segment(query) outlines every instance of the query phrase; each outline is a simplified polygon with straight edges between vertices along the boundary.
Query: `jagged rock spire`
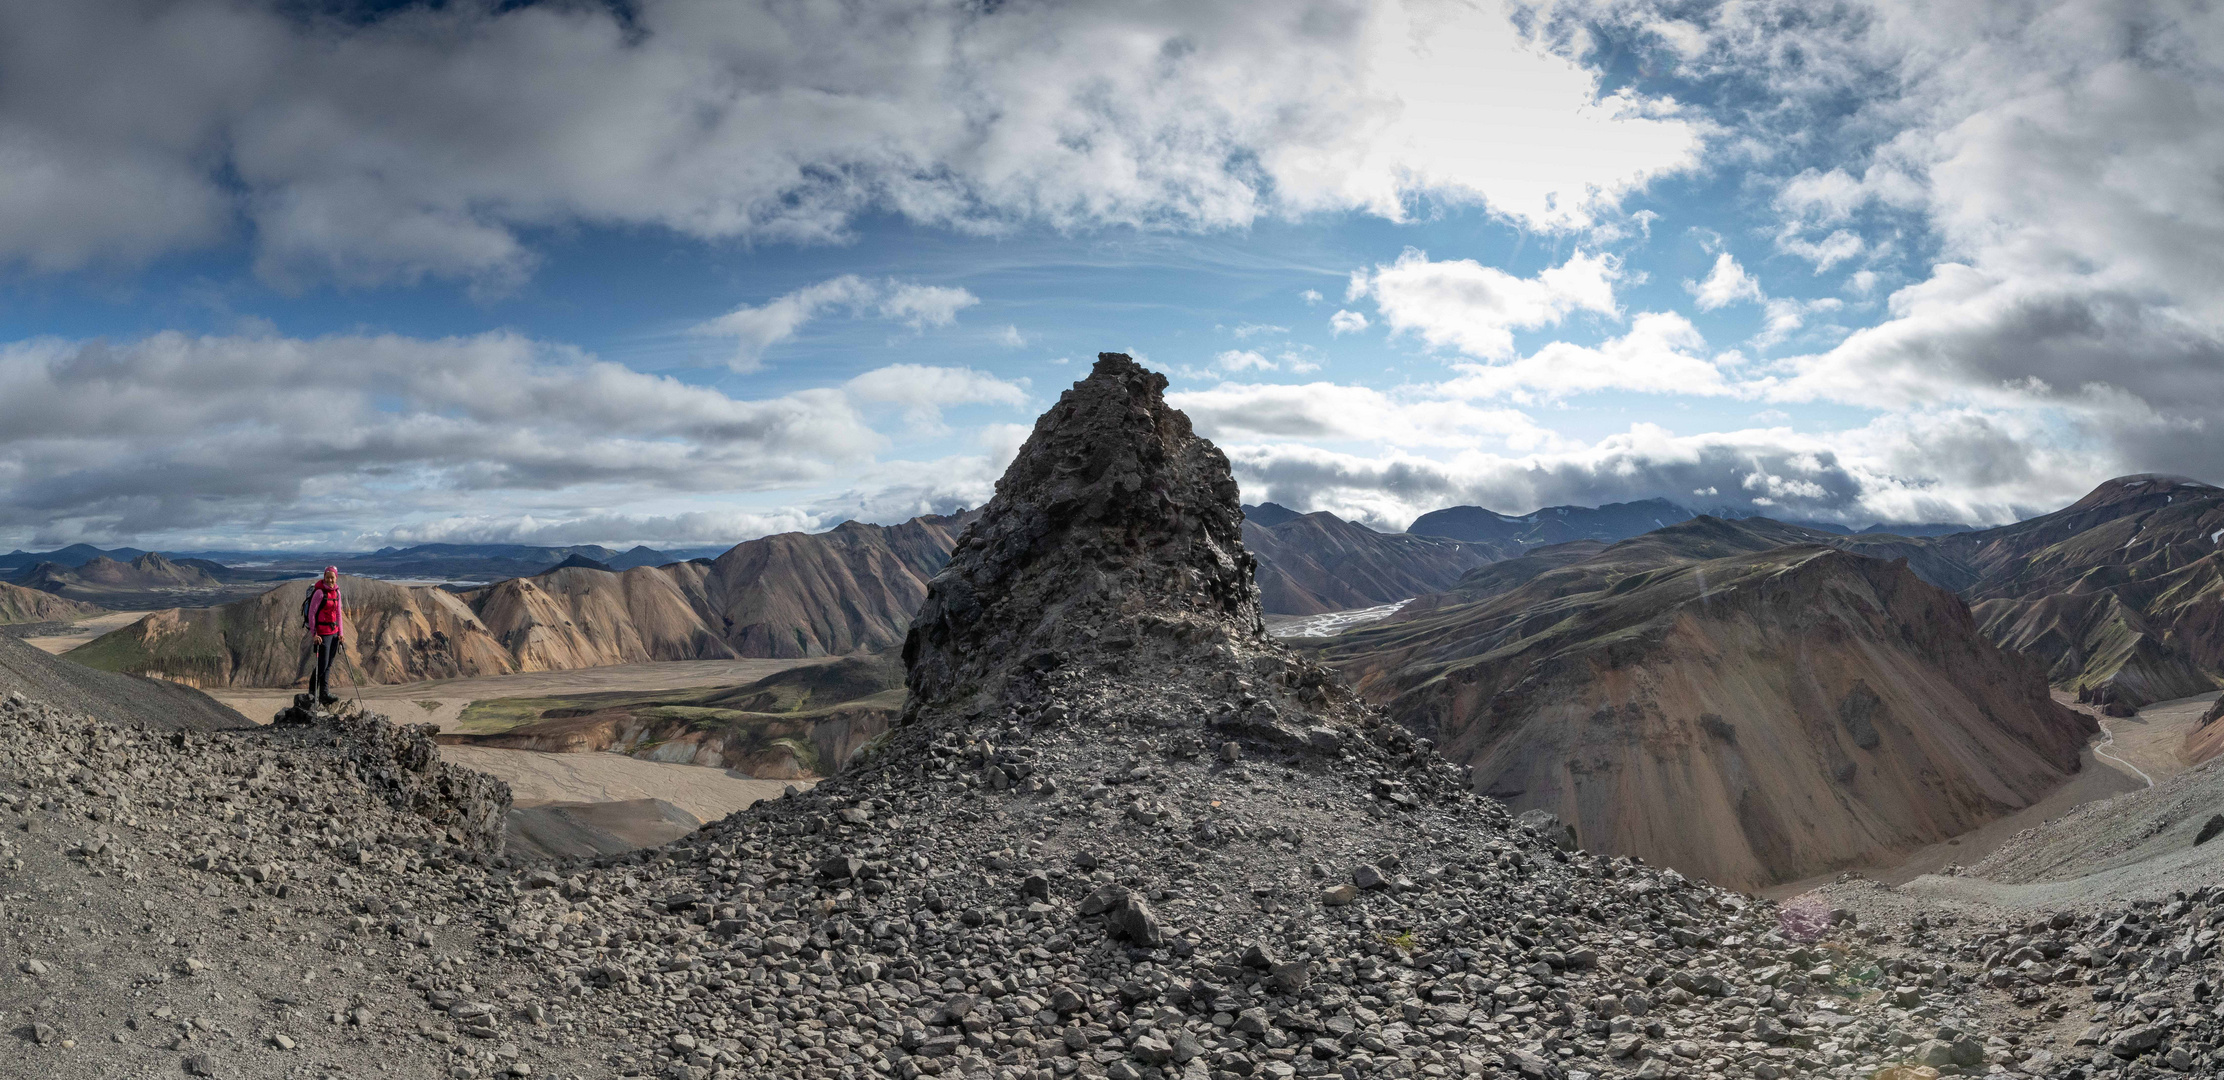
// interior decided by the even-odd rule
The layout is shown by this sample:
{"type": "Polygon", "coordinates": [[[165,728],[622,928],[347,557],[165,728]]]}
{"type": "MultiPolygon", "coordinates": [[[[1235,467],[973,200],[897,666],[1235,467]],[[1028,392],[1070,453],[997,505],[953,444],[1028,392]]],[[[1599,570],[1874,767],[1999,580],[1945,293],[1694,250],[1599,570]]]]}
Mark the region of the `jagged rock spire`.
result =
{"type": "Polygon", "coordinates": [[[1226,641],[1264,642],[1254,560],[1242,547],[1239,492],[1226,457],[1163,400],[1166,379],[1123,354],[1102,352],[1089,376],[1072,387],[1040,418],[978,521],[961,538],[947,567],[933,580],[904,647],[911,697],[918,708],[948,704],[973,693],[993,690],[1014,670],[1044,670],[1133,648],[1140,636],[1170,637],[1203,650],[1226,641]]]}

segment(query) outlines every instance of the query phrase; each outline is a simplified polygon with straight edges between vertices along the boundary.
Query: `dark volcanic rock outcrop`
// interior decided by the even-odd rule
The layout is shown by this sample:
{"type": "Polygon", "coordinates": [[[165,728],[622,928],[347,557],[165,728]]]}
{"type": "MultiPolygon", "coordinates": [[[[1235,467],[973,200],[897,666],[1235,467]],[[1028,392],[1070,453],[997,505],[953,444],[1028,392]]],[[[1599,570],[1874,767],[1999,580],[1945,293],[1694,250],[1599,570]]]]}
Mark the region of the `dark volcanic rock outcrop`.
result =
{"type": "Polygon", "coordinates": [[[1299,663],[1265,637],[1254,560],[1242,545],[1238,489],[1223,453],[1193,432],[1186,416],[1163,403],[1166,379],[1120,354],[1101,354],[1090,377],[1069,389],[1039,421],[976,523],[961,538],[948,566],[934,578],[905,645],[911,715],[927,709],[994,716],[1007,706],[1037,706],[1045,699],[1045,676],[1064,668],[1116,675],[1133,663],[1163,664],[1250,675],[1325,706],[1326,673],[1299,663]]]}

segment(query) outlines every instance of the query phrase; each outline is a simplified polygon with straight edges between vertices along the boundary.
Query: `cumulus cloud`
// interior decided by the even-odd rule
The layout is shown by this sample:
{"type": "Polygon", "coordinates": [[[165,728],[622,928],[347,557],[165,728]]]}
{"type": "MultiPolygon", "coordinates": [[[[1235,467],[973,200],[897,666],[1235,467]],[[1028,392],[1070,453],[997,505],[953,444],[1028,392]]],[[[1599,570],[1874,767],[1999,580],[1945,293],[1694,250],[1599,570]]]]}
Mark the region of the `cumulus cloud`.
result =
{"type": "Polygon", "coordinates": [[[759,306],[745,306],[691,328],[695,336],[734,339],[735,350],[727,365],[737,372],[757,371],[767,348],[794,337],[806,324],[832,310],[847,310],[854,318],[873,311],[883,318],[904,322],[915,330],[952,324],[959,310],[979,303],[979,298],[963,288],[937,287],[893,279],[870,280],[854,275],[842,275],[782,295],[759,306]]]}
{"type": "Polygon", "coordinates": [[[403,511],[468,513],[489,503],[566,491],[568,503],[590,505],[611,493],[754,492],[826,479],[870,460],[887,445],[841,389],[804,390],[763,400],[743,400],[505,333],[428,341],[394,336],[202,337],[166,333],[128,342],[37,340],[0,346],[0,529],[46,536],[125,536],[290,517],[306,522],[396,518],[403,511]]]}
{"type": "Polygon", "coordinates": [[[1573,311],[1586,310],[1612,316],[1616,310],[1612,283],[1620,276],[1620,261],[1612,256],[1577,252],[1561,265],[1546,269],[1533,278],[1521,278],[1470,259],[1431,261],[1425,252],[1408,248],[1392,263],[1353,274],[1348,291],[1348,299],[1371,298],[1392,333],[1415,333],[1433,347],[1450,347],[1477,357],[1503,357],[1513,352],[1513,331],[1557,324],[1573,311]]]}
{"type": "Polygon", "coordinates": [[[1685,280],[1685,290],[1692,294],[1700,311],[1713,311],[1741,301],[1761,302],[1766,298],[1758,282],[1727,251],[1719,254],[1708,276],[1702,281],[1685,280]]]}
{"type": "Polygon", "coordinates": [[[1328,383],[1292,385],[1224,383],[1214,388],[1168,394],[1168,402],[1188,413],[1199,430],[1216,439],[1285,438],[1372,442],[1392,446],[1468,446],[1485,437],[1522,450],[1556,444],[1559,438],[1519,410],[1482,408],[1465,401],[1417,395],[1396,395],[1368,388],[1328,383]]]}
{"type": "Polygon", "coordinates": [[[1025,380],[1010,382],[977,369],[905,364],[886,366],[854,377],[844,386],[852,400],[905,406],[907,420],[914,428],[941,431],[941,408],[980,404],[1023,406],[1027,403],[1025,380]]]}
{"type": "Polygon", "coordinates": [[[1355,209],[1402,220],[1417,196],[1478,203],[1532,228],[1577,228],[1654,177],[1694,166],[1701,133],[1669,101],[1602,89],[1591,69],[1529,43],[1498,6],[1377,0],[1309,0],[1277,5],[798,4],[672,0],[651,4],[409,4],[364,19],[334,19],[282,2],[91,0],[7,6],[0,14],[0,157],[11,181],[0,195],[0,262],[55,271],[248,239],[264,276],[282,284],[458,278],[501,289],[532,272],[529,231],[577,224],[658,228],[705,240],[839,241],[860,213],[890,213],[930,225],[987,233],[1021,225],[1237,228],[1266,216],[1355,209]]]}
{"type": "Polygon", "coordinates": [[[1532,354],[1507,363],[1453,365],[1460,375],[1437,386],[1433,392],[1448,396],[1482,398],[1548,399],[1608,390],[1711,396],[1758,393],[1768,385],[1767,379],[1736,382],[1726,378],[1718,360],[1704,355],[1705,339],[1683,315],[1649,312],[1634,316],[1629,332],[1591,347],[1555,340],[1532,354]]]}
{"type": "Polygon", "coordinates": [[[496,543],[556,546],[599,544],[608,546],[657,545],[729,545],[776,533],[817,531],[827,524],[820,516],[801,509],[785,508],[762,512],[728,509],[685,511],[663,514],[594,513],[575,516],[538,517],[529,513],[515,516],[455,515],[404,524],[356,538],[358,545],[375,546],[438,543],[496,543]]]}
{"type": "Polygon", "coordinates": [[[1368,328],[1369,322],[1364,314],[1340,309],[1330,317],[1329,323],[1333,337],[1345,334],[1361,332],[1368,328]]]}
{"type": "Polygon", "coordinates": [[[1240,372],[1248,370],[1271,370],[1276,366],[1260,352],[1252,350],[1226,350],[1217,354],[1214,359],[1215,365],[1225,372],[1240,372]]]}

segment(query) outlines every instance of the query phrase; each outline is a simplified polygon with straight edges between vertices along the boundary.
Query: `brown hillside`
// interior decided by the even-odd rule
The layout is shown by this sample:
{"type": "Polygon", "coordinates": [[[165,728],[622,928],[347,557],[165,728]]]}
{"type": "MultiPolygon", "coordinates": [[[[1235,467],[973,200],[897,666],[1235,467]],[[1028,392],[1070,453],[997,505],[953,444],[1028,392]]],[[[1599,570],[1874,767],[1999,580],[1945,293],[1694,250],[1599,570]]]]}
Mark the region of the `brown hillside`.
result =
{"type": "Polygon", "coordinates": [[[0,582],[0,625],[42,622],[71,619],[99,613],[103,609],[94,605],[64,598],[47,592],[0,582]]]}
{"type": "Polygon", "coordinates": [[[888,528],[851,521],[822,534],[783,534],[741,544],[716,560],[707,580],[709,612],[719,636],[744,656],[797,657],[840,654],[899,645],[926,593],[927,582],[946,564],[959,532],[978,515],[974,512],[953,516],[925,516],[888,528]]]}
{"type": "Polygon", "coordinates": [[[1546,808],[1577,827],[1584,847],[1647,857],[1721,883],[1753,887],[1850,867],[1884,863],[2036,801],[2074,771],[2091,721],[2052,702],[2037,668],[1983,640],[1966,606],[1906,567],[1817,545],[1735,550],[1765,540],[1766,527],[1703,517],[1531,575],[1510,589],[1458,603],[1452,593],[1433,608],[1343,635],[1325,657],[1408,726],[1436,739],[1448,756],[1474,765],[1477,788],[1519,809],[1546,808]]]}

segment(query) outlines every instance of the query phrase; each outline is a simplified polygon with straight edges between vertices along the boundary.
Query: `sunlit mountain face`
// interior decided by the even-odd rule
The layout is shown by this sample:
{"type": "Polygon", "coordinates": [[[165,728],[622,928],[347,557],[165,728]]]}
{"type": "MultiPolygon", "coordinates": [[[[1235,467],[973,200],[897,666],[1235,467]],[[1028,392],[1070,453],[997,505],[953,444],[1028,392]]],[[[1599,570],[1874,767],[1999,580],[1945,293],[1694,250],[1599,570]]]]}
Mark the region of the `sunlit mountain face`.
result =
{"type": "Polygon", "coordinates": [[[1861,529],[1880,522],[1995,525],[2060,508],[2108,477],[2145,472],[2224,479],[2224,188],[2224,15],[2200,3],[1651,3],[1635,0],[1221,4],[347,3],[87,2],[0,10],[0,549],[365,550],[430,543],[718,547],[768,533],[949,512],[983,503],[1034,418],[1104,350],[1123,350],[1173,378],[1170,396],[1234,461],[1244,498],[1398,531],[1431,510],[1470,505],[1501,516],[1661,499],[1687,511],[1861,529]]]}

